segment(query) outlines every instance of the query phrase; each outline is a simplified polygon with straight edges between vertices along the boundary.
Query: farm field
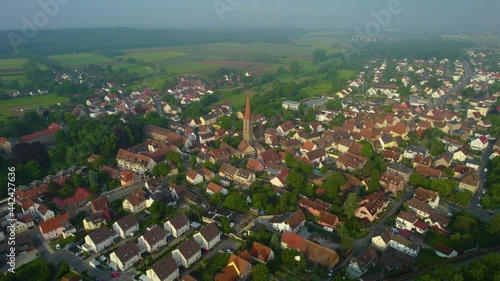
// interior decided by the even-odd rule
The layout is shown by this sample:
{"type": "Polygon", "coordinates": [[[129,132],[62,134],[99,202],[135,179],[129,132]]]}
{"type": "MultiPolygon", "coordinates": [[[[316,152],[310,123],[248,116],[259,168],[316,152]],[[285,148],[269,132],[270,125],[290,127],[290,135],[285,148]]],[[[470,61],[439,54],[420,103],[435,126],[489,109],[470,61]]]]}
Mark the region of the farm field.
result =
{"type": "Polygon", "coordinates": [[[19,110],[23,109],[23,111],[35,109],[41,106],[46,106],[53,105],[59,103],[65,103],[69,101],[69,99],[65,97],[58,96],[57,94],[48,94],[41,96],[31,96],[21,97],[4,100],[0,103],[0,121],[6,121],[7,117],[22,112],[19,110]]]}
{"type": "Polygon", "coordinates": [[[326,94],[330,92],[332,88],[332,81],[323,81],[319,83],[318,84],[306,87],[302,89],[305,92],[310,96],[320,96],[326,94]]]}
{"type": "Polygon", "coordinates": [[[81,53],[79,54],[70,54],[64,55],[50,56],[49,58],[62,65],[76,67],[92,64],[105,64],[114,63],[115,61],[114,59],[105,57],[100,55],[89,53],[81,53]]]}
{"type": "MultiPolygon", "coordinates": [[[[13,81],[17,81],[21,83],[25,82],[26,78],[24,74],[23,64],[29,62],[29,60],[22,58],[11,58],[7,59],[0,59],[0,79],[5,82],[13,81]]],[[[41,70],[46,70],[49,68],[42,64],[37,64],[41,70]]]]}
{"type": "Polygon", "coordinates": [[[141,53],[140,51],[129,53],[128,55],[120,57],[125,61],[131,58],[132,58],[136,60],[145,62],[145,63],[158,61],[167,60],[173,58],[187,55],[186,53],[175,51],[164,51],[152,49],[153,50],[143,50],[141,53]]]}
{"type": "Polygon", "coordinates": [[[357,74],[354,70],[350,70],[342,69],[340,70],[338,70],[338,79],[344,79],[348,80],[357,76],[357,74]]]}

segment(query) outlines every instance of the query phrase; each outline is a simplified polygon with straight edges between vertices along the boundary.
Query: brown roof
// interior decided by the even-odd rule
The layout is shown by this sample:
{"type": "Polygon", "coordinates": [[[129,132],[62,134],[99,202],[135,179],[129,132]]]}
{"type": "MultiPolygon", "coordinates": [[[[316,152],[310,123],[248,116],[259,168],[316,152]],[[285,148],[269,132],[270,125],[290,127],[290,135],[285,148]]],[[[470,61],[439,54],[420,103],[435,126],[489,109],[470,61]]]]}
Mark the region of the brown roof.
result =
{"type": "Polygon", "coordinates": [[[138,246],[136,245],[134,241],[130,241],[117,248],[114,253],[120,261],[124,264],[135,256],[140,255],[140,250],[138,246]]]}
{"type": "Polygon", "coordinates": [[[428,157],[420,156],[422,155],[418,155],[416,156],[415,156],[412,162],[415,164],[421,165],[430,166],[432,162],[432,158],[428,157]]]}
{"type": "Polygon", "coordinates": [[[426,177],[440,178],[442,173],[441,171],[436,169],[420,165],[416,167],[415,172],[422,175],[426,177]]]}
{"type": "Polygon", "coordinates": [[[160,280],[164,280],[173,273],[177,271],[179,266],[178,265],[171,255],[169,255],[164,258],[156,263],[151,269],[157,275],[160,280]]]}
{"type": "Polygon", "coordinates": [[[336,215],[323,211],[320,212],[319,221],[322,222],[323,222],[329,225],[334,226],[339,222],[338,218],[336,215]]]}
{"type": "Polygon", "coordinates": [[[223,189],[223,187],[213,182],[210,182],[206,187],[206,189],[211,191],[215,193],[218,193],[222,191],[223,189]]]}
{"type": "Polygon", "coordinates": [[[143,236],[144,240],[150,245],[154,245],[163,240],[163,242],[166,238],[166,231],[161,227],[157,225],[145,232],[143,236]]]}
{"type": "Polygon", "coordinates": [[[134,227],[137,225],[138,225],[138,221],[135,215],[131,213],[120,219],[116,222],[119,227],[124,231],[125,231],[134,227]]]}
{"type": "Polygon", "coordinates": [[[194,170],[193,169],[189,169],[186,173],[186,176],[190,179],[194,180],[199,174],[194,170]]]}
{"type": "Polygon", "coordinates": [[[185,259],[187,260],[193,256],[198,252],[201,250],[200,246],[193,237],[191,237],[179,246],[178,249],[185,259]]]}
{"type": "Polygon", "coordinates": [[[172,225],[175,229],[179,229],[185,226],[185,225],[189,225],[189,218],[182,212],[180,212],[169,220],[172,225]]]}
{"type": "Polygon", "coordinates": [[[435,247],[434,247],[436,251],[437,251],[446,255],[450,255],[454,250],[453,249],[441,244],[437,243],[436,243],[435,247]]]}
{"type": "Polygon", "coordinates": [[[145,193],[142,189],[138,188],[136,190],[127,197],[127,201],[133,206],[136,206],[147,200],[145,193]]]}
{"type": "Polygon", "coordinates": [[[310,161],[317,159],[321,159],[319,158],[325,157],[326,153],[323,149],[317,149],[306,153],[307,159],[312,160],[310,161]]]}
{"type": "Polygon", "coordinates": [[[306,220],[305,214],[301,211],[303,210],[298,210],[292,214],[285,222],[287,224],[292,228],[290,229],[294,229],[306,220]]]}
{"type": "Polygon", "coordinates": [[[111,205],[107,196],[101,196],[91,201],[91,208],[93,211],[94,212],[99,212],[111,205]]]}
{"type": "Polygon", "coordinates": [[[258,160],[251,158],[250,158],[246,166],[247,169],[255,171],[260,171],[264,170],[264,167],[262,163],[258,160]]]}
{"type": "Polygon", "coordinates": [[[415,223],[418,219],[418,218],[414,213],[407,211],[404,210],[400,211],[397,217],[402,219],[411,223],[415,223]]]}
{"type": "Polygon", "coordinates": [[[108,227],[104,226],[102,227],[97,229],[88,234],[89,237],[96,245],[100,243],[110,237],[112,237],[112,234],[108,227]]]}
{"type": "Polygon", "coordinates": [[[39,225],[40,228],[42,233],[47,233],[62,227],[64,228],[67,225],[69,225],[69,220],[68,215],[65,213],[50,219],[46,221],[41,222],[39,225]]]}
{"type": "Polygon", "coordinates": [[[325,247],[308,240],[303,237],[291,232],[285,231],[282,236],[281,241],[288,248],[296,249],[300,252],[305,254],[306,258],[313,262],[317,263],[323,266],[330,267],[338,263],[340,258],[336,252],[325,247]]]}
{"type": "Polygon", "coordinates": [[[254,242],[250,251],[250,255],[254,258],[262,261],[267,262],[272,251],[273,250],[269,247],[261,244],[257,242],[254,242]]]}
{"type": "Polygon", "coordinates": [[[424,202],[434,202],[439,195],[437,192],[431,190],[425,189],[421,187],[419,187],[415,190],[414,197],[424,202]]]}
{"type": "Polygon", "coordinates": [[[474,171],[475,172],[471,172],[465,176],[464,177],[461,181],[461,183],[471,186],[478,186],[479,182],[479,178],[478,174],[474,171]]]}
{"type": "Polygon", "coordinates": [[[427,204],[415,198],[412,198],[406,202],[409,207],[419,210],[426,213],[427,214],[432,214],[433,212],[431,207],[427,204]]]}
{"type": "Polygon", "coordinates": [[[237,168],[228,163],[223,163],[220,169],[219,173],[225,175],[227,175],[233,177],[236,173],[238,170],[237,168]]]}
{"type": "Polygon", "coordinates": [[[200,230],[200,233],[207,242],[209,242],[222,233],[219,229],[215,223],[211,223],[207,225],[200,230]]]}

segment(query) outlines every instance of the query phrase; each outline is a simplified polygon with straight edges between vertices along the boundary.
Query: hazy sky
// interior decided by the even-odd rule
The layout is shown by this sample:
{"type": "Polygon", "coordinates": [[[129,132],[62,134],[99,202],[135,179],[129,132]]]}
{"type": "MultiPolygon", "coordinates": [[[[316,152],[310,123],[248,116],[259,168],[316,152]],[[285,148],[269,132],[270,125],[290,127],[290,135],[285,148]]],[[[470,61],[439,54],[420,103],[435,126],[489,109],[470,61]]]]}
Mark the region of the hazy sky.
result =
{"type": "MultiPolygon", "coordinates": [[[[47,23],[43,23],[43,17],[40,18],[42,23],[37,25],[46,28],[105,27],[129,27],[152,28],[185,27],[283,26],[291,26],[321,28],[346,28],[351,29],[357,26],[363,28],[366,24],[374,19],[370,12],[387,9],[388,3],[398,0],[0,0],[0,29],[22,29],[24,17],[33,22],[33,16],[42,14],[43,9],[39,2],[68,2],[59,6],[59,11],[49,16],[47,23]],[[219,7],[219,13],[215,7],[219,7]]],[[[486,26],[499,32],[500,20],[498,13],[500,9],[500,0],[399,0],[402,12],[392,16],[387,28],[412,27],[430,27],[452,29],[459,31],[468,26],[486,26]]]]}

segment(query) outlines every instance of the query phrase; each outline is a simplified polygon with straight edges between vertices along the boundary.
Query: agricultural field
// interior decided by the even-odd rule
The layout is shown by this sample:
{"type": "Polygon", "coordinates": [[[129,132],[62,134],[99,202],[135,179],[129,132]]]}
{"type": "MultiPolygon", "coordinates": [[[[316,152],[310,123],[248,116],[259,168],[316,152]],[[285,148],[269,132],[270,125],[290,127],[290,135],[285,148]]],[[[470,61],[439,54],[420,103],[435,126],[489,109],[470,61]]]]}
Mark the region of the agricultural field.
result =
{"type": "Polygon", "coordinates": [[[126,56],[121,56],[122,60],[126,61],[131,58],[132,58],[138,61],[142,61],[146,63],[167,60],[172,58],[179,57],[187,55],[186,53],[175,51],[167,51],[160,49],[153,49],[149,50],[137,50],[128,52],[126,56]]]}
{"type": "Polygon", "coordinates": [[[303,88],[302,90],[310,96],[321,96],[325,94],[330,93],[332,89],[332,81],[323,81],[319,83],[314,85],[303,88]]]}
{"type": "Polygon", "coordinates": [[[112,64],[117,62],[114,59],[95,54],[89,53],[81,53],[79,54],[72,54],[52,56],[48,58],[53,60],[57,63],[65,66],[78,67],[91,64],[112,64]]]}
{"type": "MultiPolygon", "coordinates": [[[[0,77],[1,81],[3,81],[7,83],[11,81],[17,81],[20,83],[24,83],[26,79],[26,75],[24,73],[23,64],[29,62],[29,60],[22,58],[10,58],[8,59],[0,59],[0,77]]],[[[42,64],[38,64],[39,68],[47,71],[48,67],[42,64]]],[[[13,89],[16,90],[18,89],[13,89]]]]}
{"type": "Polygon", "coordinates": [[[4,121],[10,116],[17,116],[22,115],[25,111],[29,110],[33,110],[41,107],[53,105],[59,103],[65,103],[69,101],[69,99],[65,97],[58,96],[57,94],[49,94],[41,96],[30,96],[20,97],[4,100],[0,104],[0,121],[4,121]]]}

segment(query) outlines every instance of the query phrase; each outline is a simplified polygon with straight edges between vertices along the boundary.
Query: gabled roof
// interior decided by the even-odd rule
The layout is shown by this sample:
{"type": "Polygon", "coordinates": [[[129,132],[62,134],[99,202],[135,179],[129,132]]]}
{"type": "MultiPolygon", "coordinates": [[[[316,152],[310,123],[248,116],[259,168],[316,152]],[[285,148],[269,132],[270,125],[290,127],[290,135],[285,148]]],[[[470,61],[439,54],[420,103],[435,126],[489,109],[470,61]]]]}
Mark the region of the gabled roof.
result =
{"type": "Polygon", "coordinates": [[[169,220],[173,227],[178,230],[179,229],[187,225],[189,225],[189,218],[182,212],[179,213],[170,219],[169,220]]]}
{"type": "Polygon", "coordinates": [[[65,213],[50,219],[46,221],[41,222],[39,225],[40,228],[42,233],[48,233],[59,228],[63,228],[69,225],[69,220],[68,215],[65,213]]]}
{"type": "Polygon", "coordinates": [[[135,242],[131,240],[116,249],[114,253],[120,261],[124,264],[130,260],[138,255],[140,255],[140,251],[139,247],[135,244],[135,242]]]}
{"type": "Polygon", "coordinates": [[[201,250],[200,246],[192,236],[178,247],[179,252],[181,253],[186,260],[188,260],[195,255],[201,250]]]}
{"type": "Polygon", "coordinates": [[[171,255],[169,255],[164,258],[156,263],[151,269],[156,275],[160,280],[164,280],[168,277],[173,273],[177,271],[179,266],[178,265],[171,255]]]}
{"type": "Polygon", "coordinates": [[[152,228],[144,233],[143,237],[146,242],[150,245],[154,245],[161,241],[165,241],[167,232],[161,227],[157,225],[152,228]]]}
{"type": "Polygon", "coordinates": [[[135,215],[131,213],[118,220],[116,223],[123,231],[126,231],[137,226],[139,224],[137,219],[135,215]]]}
{"type": "Polygon", "coordinates": [[[213,182],[210,182],[206,187],[206,189],[212,192],[217,193],[222,192],[223,188],[223,187],[213,182]]]}
{"type": "Polygon", "coordinates": [[[215,223],[211,223],[207,225],[200,230],[200,235],[202,235],[204,239],[208,242],[212,241],[213,239],[222,233],[215,223]]]}
{"type": "Polygon", "coordinates": [[[425,189],[421,187],[419,187],[415,190],[414,197],[424,202],[434,202],[439,196],[440,195],[436,192],[431,190],[425,189]]]}
{"type": "Polygon", "coordinates": [[[89,237],[93,242],[96,245],[104,241],[113,236],[110,230],[105,226],[102,227],[97,229],[88,234],[89,237]]]}
{"type": "Polygon", "coordinates": [[[250,251],[250,255],[254,258],[260,260],[264,262],[267,262],[272,251],[273,250],[269,247],[261,244],[257,242],[254,242],[250,251]]]}

